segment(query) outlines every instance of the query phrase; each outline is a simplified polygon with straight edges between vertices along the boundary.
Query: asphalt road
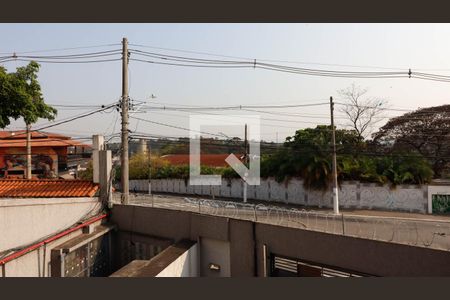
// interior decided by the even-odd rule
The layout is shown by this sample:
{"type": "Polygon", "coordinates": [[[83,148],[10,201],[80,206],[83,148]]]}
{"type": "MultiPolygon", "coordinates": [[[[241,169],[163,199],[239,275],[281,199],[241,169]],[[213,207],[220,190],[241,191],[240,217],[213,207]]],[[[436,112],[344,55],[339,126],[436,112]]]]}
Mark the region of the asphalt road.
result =
{"type": "MultiPolygon", "coordinates": [[[[450,251],[450,221],[428,218],[425,214],[419,217],[409,216],[405,213],[398,216],[385,216],[381,214],[359,215],[355,212],[338,215],[334,215],[330,212],[299,209],[294,207],[265,204],[247,204],[239,202],[196,198],[185,196],[133,194],[130,197],[130,205],[151,206],[159,208],[187,211],[233,218],[250,220],[258,222],[342,235],[371,239],[422,247],[427,247],[442,250],[450,251]]],[[[116,203],[121,196],[116,195],[114,198],[116,203]]]]}

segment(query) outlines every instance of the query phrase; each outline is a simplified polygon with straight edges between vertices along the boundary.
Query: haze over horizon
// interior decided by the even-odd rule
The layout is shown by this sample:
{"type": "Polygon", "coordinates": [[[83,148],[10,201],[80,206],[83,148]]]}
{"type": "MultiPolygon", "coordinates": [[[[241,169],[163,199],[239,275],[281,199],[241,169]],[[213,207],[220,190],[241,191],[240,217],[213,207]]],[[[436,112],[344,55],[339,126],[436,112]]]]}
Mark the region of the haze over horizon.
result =
{"type": "MultiPolygon", "coordinates": [[[[450,75],[450,41],[446,38],[450,33],[450,24],[179,24],[0,24],[1,40],[0,57],[13,53],[112,44],[116,45],[89,49],[44,51],[27,55],[55,55],[119,49],[122,38],[127,37],[130,44],[142,45],[166,49],[148,48],[144,50],[164,54],[216,59],[221,58],[208,55],[168,50],[175,49],[255,59],[276,60],[281,64],[299,67],[332,70],[368,71],[409,70],[450,75]]],[[[338,98],[336,91],[348,87],[353,83],[369,89],[368,96],[387,99],[391,107],[406,109],[450,104],[450,83],[405,78],[383,79],[337,78],[291,74],[258,69],[227,69],[193,68],[151,64],[131,61],[129,65],[129,97],[156,105],[200,105],[205,106],[302,104],[328,102],[330,96],[338,98]]],[[[103,105],[119,100],[121,95],[121,61],[91,64],[59,64],[41,63],[39,78],[46,103],[61,105],[103,105]]],[[[262,120],[261,137],[265,140],[280,142],[300,128],[314,127],[318,124],[329,124],[329,106],[319,106],[265,110],[278,112],[286,115],[272,115],[261,113],[262,120]],[[288,113],[304,114],[300,117],[287,116],[288,113]]],[[[89,136],[93,134],[109,134],[120,131],[120,121],[115,110],[54,127],[48,130],[75,136],[89,136]]],[[[189,112],[157,110],[133,115],[139,118],[182,127],[189,126],[189,112]]],[[[156,135],[189,136],[188,131],[131,119],[130,130],[156,135]]],[[[209,132],[222,133],[226,136],[243,136],[243,129],[235,126],[204,129],[209,132]]],[[[59,111],[57,120],[91,110],[57,107],[59,111]]],[[[10,72],[27,63],[18,61],[0,63],[10,72]]],[[[6,129],[24,129],[23,121],[17,120],[6,129]]],[[[345,125],[342,113],[337,112],[337,125],[342,129],[345,125]]],[[[226,111],[227,114],[260,115],[256,112],[226,111]]],[[[390,111],[387,116],[399,115],[403,113],[390,111]]],[[[49,122],[41,119],[35,127],[49,122]]]]}

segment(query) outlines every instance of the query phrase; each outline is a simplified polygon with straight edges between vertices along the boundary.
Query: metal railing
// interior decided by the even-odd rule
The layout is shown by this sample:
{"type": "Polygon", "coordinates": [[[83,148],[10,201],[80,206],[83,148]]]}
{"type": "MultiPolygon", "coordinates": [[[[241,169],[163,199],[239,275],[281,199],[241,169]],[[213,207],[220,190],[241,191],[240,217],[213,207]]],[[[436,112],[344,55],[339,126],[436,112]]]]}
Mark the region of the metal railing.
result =
{"type": "MultiPolygon", "coordinates": [[[[271,205],[242,203],[237,202],[186,197],[139,194],[130,194],[130,204],[144,206],[194,212],[198,213],[252,221],[263,223],[327,233],[375,240],[450,251],[450,221],[391,217],[348,214],[342,214],[336,215],[331,212],[300,209],[271,205]]],[[[120,203],[120,194],[116,192],[113,196],[113,202],[120,203]]]]}

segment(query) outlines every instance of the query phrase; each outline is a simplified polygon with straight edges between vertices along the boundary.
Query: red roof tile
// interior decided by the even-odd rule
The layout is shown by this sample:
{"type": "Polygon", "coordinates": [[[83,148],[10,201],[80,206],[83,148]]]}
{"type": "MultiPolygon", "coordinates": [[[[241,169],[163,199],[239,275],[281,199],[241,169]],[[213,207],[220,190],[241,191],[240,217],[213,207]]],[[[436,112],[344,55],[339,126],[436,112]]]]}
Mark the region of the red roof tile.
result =
{"type": "MultiPolygon", "coordinates": [[[[0,131],[0,138],[3,139],[26,139],[26,131],[24,130],[19,130],[17,131],[0,131]]],[[[68,136],[63,135],[59,134],[46,132],[42,131],[31,131],[31,137],[32,139],[41,138],[47,138],[70,139],[70,137],[68,136]]]]}
{"type": "MultiPolygon", "coordinates": [[[[31,131],[31,146],[34,147],[44,146],[51,147],[60,147],[79,146],[83,146],[87,147],[89,146],[79,141],[71,139],[70,137],[58,134],[45,132],[31,131]]],[[[0,131],[0,148],[19,147],[26,147],[26,131],[0,131]]]]}
{"type": "Polygon", "coordinates": [[[68,197],[93,197],[99,188],[99,186],[90,181],[81,180],[37,179],[33,179],[29,180],[25,179],[2,179],[0,182],[0,197],[18,197],[22,198],[29,197],[43,198],[68,197]]]}

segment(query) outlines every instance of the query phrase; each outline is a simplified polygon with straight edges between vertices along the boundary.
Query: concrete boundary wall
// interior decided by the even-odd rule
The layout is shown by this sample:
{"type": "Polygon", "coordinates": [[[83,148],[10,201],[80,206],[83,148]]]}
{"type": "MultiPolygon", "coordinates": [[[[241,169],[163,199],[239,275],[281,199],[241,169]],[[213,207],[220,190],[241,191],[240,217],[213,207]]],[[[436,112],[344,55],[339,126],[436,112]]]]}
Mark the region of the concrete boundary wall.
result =
{"type": "Polygon", "coordinates": [[[198,268],[199,264],[198,259],[199,254],[198,253],[198,248],[197,244],[195,244],[185,252],[158,274],[154,277],[199,277],[199,272],[198,268]]]}
{"type": "MultiPolygon", "coordinates": [[[[264,268],[263,245],[267,247],[268,253],[310,261],[377,276],[450,276],[450,252],[432,249],[332,234],[310,231],[297,228],[291,228],[223,217],[206,215],[190,212],[138,206],[115,205],[112,210],[110,221],[117,225],[119,232],[123,230],[130,231],[150,236],[156,236],[172,239],[176,242],[182,239],[189,239],[193,241],[200,241],[207,239],[229,242],[229,250],[230,272],[232,277],[244,276],[246,277],[263,276],[264,268]],[[129,221],[134,218],[134,222],[129,221]]],[[[200,263],[209,263],[209,261],[201,261],[204,257],[200,250],[200,263]]]]}
{"type": "MultiPolygon", "coordinates": [[[[368,183],[350,182],[344,182],[339,189],[339,198],[341,207],[351,209],[374,209],[426,213],[431,213],[428,186],[424,185],[402,185],[392,188],[387,185],[380,185],[368,183]]],[[[332,194],[328,191],[323,191],[306,190],[303,186],[303,181],[295,178],[280,183],[271,178],[262,180],[260,186],[248,186],[248,199],[261,200],[315,207],[332,208],[332,194]]],[[[171,193],[204,196],[212,197],[212,196],[228,198],[243,198],[243,183],[241,179],[223,179],[221,186],[191,186],[183,179],[158,179],[150,181],[152,192],[171,193]]],[[[130,180],[130,192],[148,192],[148,180],[130,180]]],[[[450,186],[443,186],[439,189],[450,192],[450,186]]]]}

